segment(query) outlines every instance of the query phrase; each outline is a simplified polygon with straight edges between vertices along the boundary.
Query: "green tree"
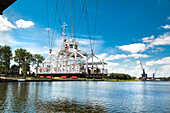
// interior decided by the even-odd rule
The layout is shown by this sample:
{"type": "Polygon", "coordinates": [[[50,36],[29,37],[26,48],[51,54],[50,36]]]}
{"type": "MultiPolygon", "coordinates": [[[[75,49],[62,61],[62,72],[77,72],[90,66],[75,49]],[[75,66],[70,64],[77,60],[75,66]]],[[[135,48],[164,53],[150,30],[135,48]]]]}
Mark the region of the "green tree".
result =
{"type": "Polygon", "coordinates": [[[19,68],[21,68],[23,62],[25,62],[26,56],[26,52],[28,52],[24,49],[21,48],[16,50],[15,51],[14,61],[17,63],[18,63],[19,68]]]}
{"type": "Polygon", "coordinates": [[[28,52],[24,49],[20,48],[20,49],[15,50],[15,53],[14,60],[17,64],[18,63],[19,68],[23,69],[22,70],[22,73],[25,78],[27,74],[28,71],[30,75],[30,65],[33,61],[33,55],[29,52],[28,52]]]}
{"type": "Polygon", "coordinates": [[[26,62],[22,62],[22,69],[23,77],[25,78],[27,74],[27,67],[26,62]]]}
{"type": "Polygon", "coordinates": [[[11,66],[10,73],[12,75],[18,75],[19,74],[19,70],[18,66],[14,64],[14,65],[11,66]]]}
{"type": "Polygon", "coordinates": [[[114,79],[119,79],[128,80],[132,78],[130,75],[121,73],[120,74],[118,73],[111,73],[109,77],[107,78],[114,79]]]}
{"type": "Polygon", "coordinates": [[[38,69],[40,62],[41,64],[44,59],[44,57],[39,54],[34,54],[33,58],[34,56],[34,60],[33,64],[35,65],[36,73],[38,72],[38,69]]]}
{"type": "Polygon", "coordinates": [[[0,46],[0,70],[1,68],[0,72],[3,73],[8,74],[10,70],[10,61],[12,58],[12,54],[11,47],[6,45],[4,46],[0,46]]]}
{"type": "Polygon", "coordinates": [[[14,59],[15,62],[19,64],[18,65],[19,69],[22,69],[22,73],[25,77],[26,73],[26,70],[23,69],[27,68],[23,66],[25,66],[24,63],[25,65],[26,53],[27,51],[24,49],[20,48],[20,49],[15,50],[15,54],[14,59]]]}
{"type": "Polygon", "coordinates": [[[30,75],[30,66],[33,61],[34,61],[33,56],[30,52],[26,52],[26,57],[25,61],[26,65],[25,63],[26,67],[26,71],[28,71],[30,75]]]}

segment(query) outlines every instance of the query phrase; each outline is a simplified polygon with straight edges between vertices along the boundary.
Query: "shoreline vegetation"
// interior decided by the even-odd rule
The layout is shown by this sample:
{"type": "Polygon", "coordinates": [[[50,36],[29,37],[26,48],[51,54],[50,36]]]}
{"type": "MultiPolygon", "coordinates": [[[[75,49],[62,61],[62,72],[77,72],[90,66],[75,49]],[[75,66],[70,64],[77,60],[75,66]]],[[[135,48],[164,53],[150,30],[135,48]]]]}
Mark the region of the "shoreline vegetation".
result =
{"type": "Polygon", "coordinates": [[[24,78],[22,75],[16,76],[17,75],[9,76],[7,75],[2,77],[2,75],[0,78],[2,82],[2,78],[4,81],[5,79],[11,81],[23,81],[21,80],[28,81],[140,81],[135,78],[137,77],[131,77],[131,76],[127,74],[112,73],[110,74],[109,75],[99,79],[100,78],[70,78],[54,77],[49,78],[45,76],[43,77],[45,78],[40,78],[39,75],[30,75],[24,78]]]}
{"type": "Polygon", "coordinates": [[[56,77],[52,78],[48,79],[50,78],[39,78],[35,77],[37,78],[33,77],[28,77],[24,79],[20,78],[8,77],[0,77],[0,81],[4,81],[5,83],[5,79],[7,81],[17,81],[15,82],[20,81],[20,82],[23,81],[28,81],[26,82],[33,81],[38,81],[36,82],[41,81],[116,81],[114,82],[119,81],[140,81],[135,79],[136,80],[128,80],[114,79],[99,79],[91,78],[93,79],[87,78],[79,78],[75,79],[69,78],[54,78],[56,77]]]}
{"type": "MultiPolygon", "coordinates": [[[[27,77],[23,79],[22,77],[0,77],[0,82],[37,82],[50,81],[48,82],[55,81],[108,81],[112,82],[123,81],[121,82],[126,81],[142,81],[138,79],[127,79],[129,80],[121,79],[114,79],[104,78],[100,79],[90,78],[79,78],[75,79],[71,78],[65,78],[57,77],[47,78],[31,77],[27,77]]],[[[170,81],[170,79],[166,78],[161,78],[161,80],[158,81],[170,81]]],[[[149,81],[153,81],[154,80],[149,80],[149,81]]],[[[156,79],[160,79],[160,78],[156,78],[156,79]]],[[[156,81],[158,80],[155,80],[156,81]]]]}
{"type": "Polygon", "coordinates": [[[12,52],[11,47],[7,45],[2,46],[1,44],[0,47],[0,74],[3,75],[14,76],[18,75],[23,77],[24,78],[28,77],[29,76],[34,76],[35,74],[35,73],[31,71],[31,66],[35,68],[33,69],[35,69],[37,73],[37,70],[40,65],[45,58],[40,54],[33,54],[29,52],[25,49],[19,48],[21,49],[16,49],[14,52],[13,50],[14,54],[13,56],[12,52]],[[14,64],[11,65],[11,62],[14,61],[14,64]]]}

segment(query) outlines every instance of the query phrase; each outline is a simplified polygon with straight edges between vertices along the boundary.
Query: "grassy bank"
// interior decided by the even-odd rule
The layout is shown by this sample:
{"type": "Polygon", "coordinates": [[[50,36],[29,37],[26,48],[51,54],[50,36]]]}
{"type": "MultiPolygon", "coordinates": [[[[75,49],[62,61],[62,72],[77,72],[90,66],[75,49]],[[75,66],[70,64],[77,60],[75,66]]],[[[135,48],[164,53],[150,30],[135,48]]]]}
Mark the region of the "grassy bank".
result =
{"type": "MultiPolygon", "coordinates": [[[[139,80],[131,79],[127,80],[117,79],[98,79],[92,78],[94,79],[86,78],[79,78],[75,79],[71,78],[63,78],[59,77],[47,78],[31,77],[28,77],[24,79],[27,80],[27,81],[31,80],[29,81],[33,80],[38,81],[45,80],[49,81],[47,80],[52,81],[137,81],[139,80]]],[[[23,78],[8,77],[2,77],[0,78],[6,80],[4,79],[8,80],[6,79],[15,80],[23,79],[23,78]]]]}
{"type": "Polygon", "coordinates": [[[140,80],[132,79],[126,80],[120,79],[104,79],[104,81],[138,81],[140,80]]]}

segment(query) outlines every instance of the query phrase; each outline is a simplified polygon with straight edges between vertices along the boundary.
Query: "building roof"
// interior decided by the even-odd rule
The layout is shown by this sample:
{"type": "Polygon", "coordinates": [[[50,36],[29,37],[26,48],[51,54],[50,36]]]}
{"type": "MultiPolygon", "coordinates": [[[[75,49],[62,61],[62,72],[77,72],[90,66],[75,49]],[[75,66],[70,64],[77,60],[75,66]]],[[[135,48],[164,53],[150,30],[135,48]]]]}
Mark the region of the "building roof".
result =
{"type": "Polygon", "coordinates": [[[3,11],[15,2],[17,0],[1,0],[0,3],[0,15],[2,15],[3,11]]]}

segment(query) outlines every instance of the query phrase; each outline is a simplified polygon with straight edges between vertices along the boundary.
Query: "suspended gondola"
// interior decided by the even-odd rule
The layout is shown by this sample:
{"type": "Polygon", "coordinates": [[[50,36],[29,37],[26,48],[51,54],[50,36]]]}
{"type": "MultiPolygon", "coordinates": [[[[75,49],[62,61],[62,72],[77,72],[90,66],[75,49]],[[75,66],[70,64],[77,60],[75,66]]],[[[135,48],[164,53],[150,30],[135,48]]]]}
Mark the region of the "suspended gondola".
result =
{"type": "MultiPolygon", "coordinates": [[[[49,19],[49,7],[48,5],[49,1],[47,0],[47,17],[48,27],[49,49],[49,54],[47,58],[42,62],[42,66],[38,68],[38,72],[37,74],[41,76],[47,76],[51,75],[57,77],[64,77],[68,78],[75,77],[100,78],[102,78],[108,74],[107,69],[106,70],[104,66],[108,64],[104,62],[104,59],[99,59],[94,53],[94,44],[96,28],[97,14],[98,4],[98,0],[97,0],[96,7],[96,11],[95,22],[93,40],[91,39],[89,23],[88,18],[88,9],[87,11],[88,4],[88,0],[82,0],[82,4],[83,2],[81,13],[76,26],[74,19],[73,21],[73,17],[75,14],[75,0],[70,0],[71,21],[71,25],[72,29],[70,29],[70,28],[65,10],[65,7],[62,0],[61,0],[59,5],[59,0],[57,1],[55,17],[53,30],[50,36],[49,19]],[[92,52],[88,53],[84,52],[80,49],[79,44],[80,36],[82,28],[84,21],[86,24],[87,30],[89,35],[90,51],[92,52]],[[62,44],[60,44],[60,48],[59,48],[57,53],[53,53],[52,51],[54,46],[57,35],[55,33],[55,29],[56,17],[59,17],[59,24],[57,25],[61,26],[61,32],[62,44]],[[81,23],[81,28],[78,39],[76,36],[78,35],[76,33],[80,24],[80,20],[82,20],[81,23]],[[65,15],[65,21],[63,25],[61,25],[62,21],[62,16],[65,15]],[[65,33],[67,29],[69,29],[69,33],[65,33]],[[60,14],[59,10],[62,10],[60,14]],[[95,63],[94,61],[95,58],[95,63]]],[[[59,27],[57,29],[59,32],[59,27]]]]}

